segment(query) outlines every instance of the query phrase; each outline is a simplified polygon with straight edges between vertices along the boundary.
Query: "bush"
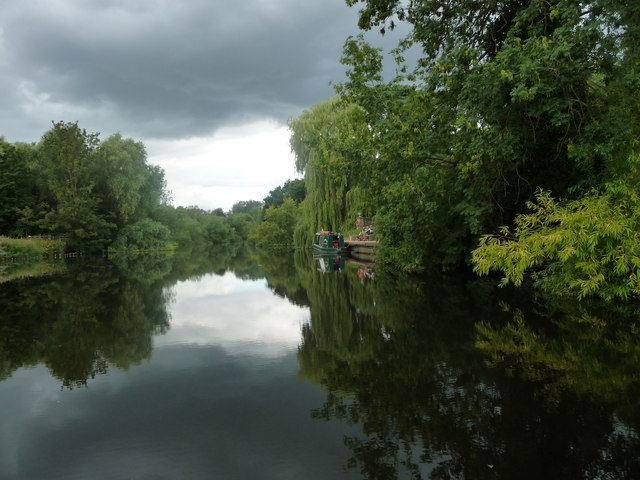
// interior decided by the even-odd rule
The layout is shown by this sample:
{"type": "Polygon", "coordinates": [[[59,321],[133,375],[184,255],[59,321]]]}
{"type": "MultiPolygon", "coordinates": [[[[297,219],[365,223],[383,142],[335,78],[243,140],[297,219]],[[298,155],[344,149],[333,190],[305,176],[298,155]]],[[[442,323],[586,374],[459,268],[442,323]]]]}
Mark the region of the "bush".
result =
{"type": "Polygon", "coordinates": [[[572,295],[580,299],[590,296],[596,296],[608,301],[640,297],[640,199],[636,185],[620,180],[606,184],[601,192],[594,191],[575,201],[559,202],[553,199],[548,192],[539,191],[536,204],[530,204],[531,213],[516,218],[516,229],[512,232],[504,226],[502,236],[490,235],[482,237],[480,245],[473,253],[474,270],[482,275],[492,270],[503,272],[502,284],[513,283],[518,286],[529,275],[537,286],[552,294],[561,296],[572,295]]]}
{"type": "Polygon", "coordinates": [[[110,248],[111,251],[130,251],[153,250],[159,250],[167,247],[170,237],[170,229],[161,223],[150,219],[144,219],[127,226],[120,231],[110,248]]]}

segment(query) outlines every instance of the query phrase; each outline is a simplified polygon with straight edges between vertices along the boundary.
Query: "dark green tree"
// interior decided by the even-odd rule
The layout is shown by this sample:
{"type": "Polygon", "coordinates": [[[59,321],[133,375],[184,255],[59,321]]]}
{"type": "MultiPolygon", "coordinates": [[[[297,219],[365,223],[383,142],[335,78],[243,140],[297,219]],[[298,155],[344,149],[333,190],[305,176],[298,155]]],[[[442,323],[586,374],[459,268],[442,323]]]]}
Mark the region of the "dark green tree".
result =
{"type": "MultiPolygon", "coordinates": [[[[141,215],[148,212],[141,212],[142,193],[150,193],[143,190],[150,174],[146,161],[146,153],[144,145],[131,139],[123,139],[120,134],[115,134],[100,143],[95,152],[91,164],[91,176],[95,184],[94,192],[103,198],[102,206],[103,210],[114,215],[116,224],[120,227],[141,219],[141,215]]],[[[148,199],[148,203],[157,203],[157,198],[148,199]]]]}
{"type": "Polygon", "coordinates": [[[291,198],[298,204],[303,201],[306,195],[306,187],[303,179],[296,179],[292,180],[288,180],[281,186],[279,186],[269,192],[269,195],[263,199],[263,212],[266,212],[267,208],[274,206],[280,206],[284,202],[286,198],[291,198]]]}
{"type": "Polygon", "coordinates": [[[288,248],[292,248],[294,241],[293,235],[295,227],[299,217],[299,210],[294,200],[290,198],[286,198],[280,206],[271,206],[266,209],[264,219],[251,234],[250,238],[258,248],[270,250],[288,248]]]}
{"type": "Polygon", "coordinates": [[[252,200],[247,201],[242,201],[235,203],[227,214],[227,218],[231,226],[235,232],[238,239],[243,241],[248,239],[251,234],[260,223],[262,216],[262,202],[252,200]]]}
{"type": "Polygon", "coordinates": [[[0,136],[0,234],[7,235],[36,233],[18,227],[17,222],[22,216],[21,211],[28,206],[33,206],[35,199],[34,193],[35,179],[33,172],[29,167],[26,156],[21,154],[21,150],[6,142],[0,136]]]}
{"type": "Polygon", "coordinates": [[[111,245],[110,250],[120,251],[131,250],[141,251],[156,250],[167,248],[170,238],[170,231],[168,227],[161,223],[145,217],[144,219],[124,227],[119,231],[115,241],[111,245]]]}
{"type": "Polygon", "coordinates": [[[58,122],[53,125],[52,129],[44,134],[38,146],[39,162],[47,182],[47,186],[55,203],[52,210],[44,217],[42,226],[53,233],[66,236],[69,248],[80,250],[102,250],[111,242],[115,228],[108,215],[101,213],[101,199],[94,194],[94,183],[91,176],[91,164],[95,150],[98,144],[98,134],[91,134],[80,128],[77,123],[58,122]]]}

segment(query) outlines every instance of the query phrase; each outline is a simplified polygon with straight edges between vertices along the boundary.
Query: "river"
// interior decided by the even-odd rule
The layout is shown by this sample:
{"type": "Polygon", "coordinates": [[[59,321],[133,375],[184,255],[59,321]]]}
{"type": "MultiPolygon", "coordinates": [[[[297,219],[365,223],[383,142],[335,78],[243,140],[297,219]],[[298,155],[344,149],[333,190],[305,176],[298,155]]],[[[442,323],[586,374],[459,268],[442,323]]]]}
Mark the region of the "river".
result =
{"type": "Polygon", "coordinates": [[[493,281],[465,275],[402,276],[367,265],[330,257],[314,258],[309,252],[275,255],[179,252],[173,255],[77,259],[49,276],[17,277],[0,285],[0,478],[10,480],[51,479],[527,479],[603,479],[640,478],[639,317],[634,306],[589,305],[540,299],[526,291],[498,289],[493,281]]]}

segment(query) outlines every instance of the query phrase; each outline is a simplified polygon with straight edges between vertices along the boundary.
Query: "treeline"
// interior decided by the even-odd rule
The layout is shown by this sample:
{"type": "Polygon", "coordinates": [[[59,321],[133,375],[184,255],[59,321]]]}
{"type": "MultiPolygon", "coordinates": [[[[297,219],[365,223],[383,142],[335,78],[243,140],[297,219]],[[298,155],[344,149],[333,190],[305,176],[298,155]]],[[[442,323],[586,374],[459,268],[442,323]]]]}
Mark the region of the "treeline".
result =
{"type": "Polygon", "coordinates": [[[297,169],[304,174],[307,191],[295,237],[298,244],[309,244],[316,229],[348,230],[358,214],[375,219],[379,242],[378,259],[405,270],[421,270],[431,266],[450,268],[473,264],[479,273],[500,270],[508,282],[520,283],[532,273],[537,284],[551,291],[579,296],[598,295],[608,300],[640,295],[640,200],[638,196],[638,143],[640,124],[640,3],[613,0],[472,2],[468,0],[418,2],[347,0],[348,5],[361,4],[359,28],[387,30],[403,20],[411,29],[394,53],[399,68],[391,81],[384,80],[382,54],[358,36],[346,41],[341,62],[347,66],[347,81],[336,86],[337,97],[312,107],[290,123],[297,169]],[[408,50],[421,52],[417,64],[409,66],[403,57],[408,50]]]}
{"type": "Polygon", "coordinates": [[[88,132],[75,123],[58,122],[35,144],[18,143],[10,144],[0,137],[0,234],[16,237],[47,235],[65,238],[67,250],[88,252],[162,249],[177,245],[217,244],[221,245],[244,241],[260,222],[263,205],[258,201],[237,202],[228,213],[219,209],[207,211],[197,207],[173,207],[169,201],[164,172],[159,166],[149,165],[143,143],[115,134],[101,141],[98,134],[88,132]]]}

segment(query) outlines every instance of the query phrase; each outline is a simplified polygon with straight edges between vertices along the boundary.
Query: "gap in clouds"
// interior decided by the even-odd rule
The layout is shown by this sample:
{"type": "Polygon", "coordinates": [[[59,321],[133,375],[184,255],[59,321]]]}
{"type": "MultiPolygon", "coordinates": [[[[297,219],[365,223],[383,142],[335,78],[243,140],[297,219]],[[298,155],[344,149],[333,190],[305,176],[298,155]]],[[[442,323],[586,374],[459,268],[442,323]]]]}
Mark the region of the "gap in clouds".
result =
{"type": "Polygon", "coordinates": [[[197,206],[206,210],[221,208],[226,212],[238,201],[254,200],[261,201],[269,192],[287,180],[301,177],[295,172],[294,159],[289,146],[290,131],[287,127],[271,120],[262,120],[239,126],[220,128],[211,135],[174,140],[156,139],[146,141],[149,163],[158,165],[164,169],[168,185],[175,206],[197,206]]]}

